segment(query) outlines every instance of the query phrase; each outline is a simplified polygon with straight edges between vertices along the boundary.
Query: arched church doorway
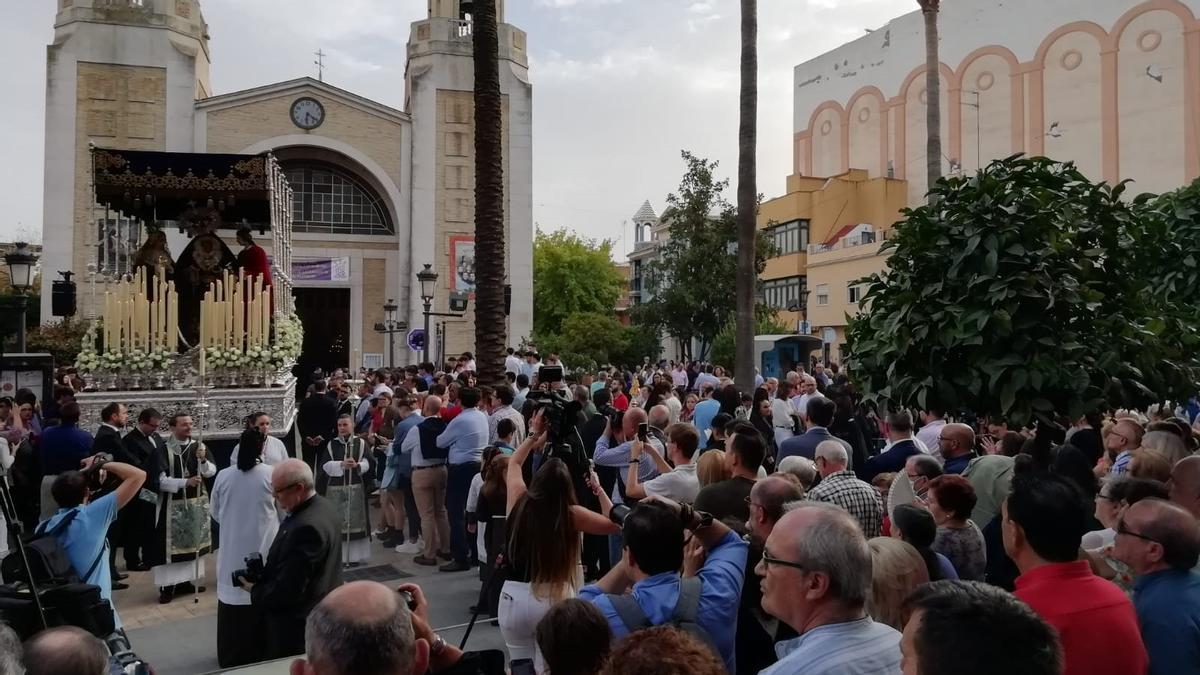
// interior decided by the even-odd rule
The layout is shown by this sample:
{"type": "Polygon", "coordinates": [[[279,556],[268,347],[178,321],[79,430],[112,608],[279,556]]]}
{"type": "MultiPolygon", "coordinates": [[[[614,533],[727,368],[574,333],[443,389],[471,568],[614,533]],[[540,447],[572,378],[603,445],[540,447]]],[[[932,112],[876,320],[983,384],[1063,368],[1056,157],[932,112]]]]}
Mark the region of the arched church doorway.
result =
{"type": "Polygon", "coordinates": [[[312,373],[318,368],[327,373],[338,367],[345,367],[349,362],[351,289],[345,288],[297,287],[293,289],[296,311],[304,329],[302,351],[294,371],[302,385],[297,387],[298,396],[303,397],[303,391],[312,381],[312,373]]]}

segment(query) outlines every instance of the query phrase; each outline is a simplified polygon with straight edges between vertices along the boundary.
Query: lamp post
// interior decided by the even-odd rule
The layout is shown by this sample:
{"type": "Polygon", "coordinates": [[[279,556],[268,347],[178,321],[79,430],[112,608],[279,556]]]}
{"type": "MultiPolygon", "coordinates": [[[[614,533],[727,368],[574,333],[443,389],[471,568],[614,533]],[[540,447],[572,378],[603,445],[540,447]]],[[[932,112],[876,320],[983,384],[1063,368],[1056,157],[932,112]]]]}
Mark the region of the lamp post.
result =
{"type": "Polygon", "coordinates": [[[432,268],[432,264],[425,264],[424,269],[418,272],[416,276],[420,284],[420,292],[423,303],[424,325],[423,323],[424,335],[422,357],[422,362],[428,362],[429,344],[429,334],[430,318],[432,310],[432,303],[438,275],[432,268]]]}
{"type": "Polygon", "coordinates": [[[387,302],[383,305],[385,316],[385,330],[388,335],[389,363],[389,368],[395,368],[394,357],[394,339],[396,331],[404,329],[399,327],[396,318],[396,313],[399,307],[394,300],[389,298],[387,302]]]}
{"type": "Polygon", "coordinates": [[[9,269],[10,284],[14,291],[11,301],[18,318],[17,335],[17,353],[23,353],[26,349],[26,332],[25,319],[28,298],[27,293],[31,286],[35,266],[38,259],[36,255],[28,250],[28,245],[23,242],[17,242],[13,250],[4,255],[4,259],[9,269]]]}

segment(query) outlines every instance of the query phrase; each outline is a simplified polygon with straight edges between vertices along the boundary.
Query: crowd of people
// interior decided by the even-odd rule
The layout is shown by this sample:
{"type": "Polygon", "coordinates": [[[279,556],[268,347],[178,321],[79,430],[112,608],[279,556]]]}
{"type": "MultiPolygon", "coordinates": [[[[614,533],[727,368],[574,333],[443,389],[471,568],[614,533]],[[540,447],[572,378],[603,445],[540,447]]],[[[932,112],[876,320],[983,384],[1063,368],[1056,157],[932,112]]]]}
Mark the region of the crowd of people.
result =
{"type": "MultiPolygon", "coordinates": [[[[230,465],[219,472],[203,446],[190,440],[190,420],[171,416],[165,441],[157,434],[161,414],[139,410],[137,428],[120,437],[128,412],[114,403],[95,437],[72,426],[73,404],[65,398],[57,425],[41,425],[34,448],[44,470],[36,491],[50,490],[52,515],[101,499],[68,497],[60,484],[111,443],[115,478],[129,481],[95,518],[112,520],[129,571],[152,566],[165,603],[180,592],[196,592],[211,544],[177,551],[169,505],[205,497],[220,528],[217,571],[219,649],[223,666],[304,652],[293,673],[381,672],[698,673],[836,674],[847,673],[1200,673],[1200,404],[1096,412],[1075,420],[1040,420],[1030,428],[939,410],[879,410],[867,404],[836,364],[796,365],[783,376],[733,381],[719,365],[670,362],[573,374],[556,354],[509,350],[505,384],[481,386],[469,352],[439,368],[430,363],[372,372],[317,374],[299,407],[297,460],[272,445],[259,416],[251,414],[230,465]],[[429,628],[425,594],[412,584],[395,591],[366,581],[340,585],[341,568],[366,562],[381,545],[448,574],[479,568],[480,592],[472,611],[498,623],[506,653],[456,651],[429,628]],[[265,560],[262,575],[234,575],[255,552],[265,560]],[[142,492],[159,496],[142,507],[142,492]]],[[[117,566],[103,564],[88,576],[111,596],[117,566]]]]}

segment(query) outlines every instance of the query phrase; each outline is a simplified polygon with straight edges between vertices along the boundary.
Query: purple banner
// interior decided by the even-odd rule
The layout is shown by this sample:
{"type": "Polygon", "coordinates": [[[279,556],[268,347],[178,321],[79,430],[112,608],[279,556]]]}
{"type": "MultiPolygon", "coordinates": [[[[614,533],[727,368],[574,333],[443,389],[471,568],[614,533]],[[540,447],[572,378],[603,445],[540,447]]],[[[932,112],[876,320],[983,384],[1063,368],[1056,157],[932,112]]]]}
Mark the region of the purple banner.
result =
{"type": "Polygon", "coordinates": [[[349,258],[322,258],[320,259],[293,259],[292,264],[291,276],[293,281],[349,281],[349,258]]]}

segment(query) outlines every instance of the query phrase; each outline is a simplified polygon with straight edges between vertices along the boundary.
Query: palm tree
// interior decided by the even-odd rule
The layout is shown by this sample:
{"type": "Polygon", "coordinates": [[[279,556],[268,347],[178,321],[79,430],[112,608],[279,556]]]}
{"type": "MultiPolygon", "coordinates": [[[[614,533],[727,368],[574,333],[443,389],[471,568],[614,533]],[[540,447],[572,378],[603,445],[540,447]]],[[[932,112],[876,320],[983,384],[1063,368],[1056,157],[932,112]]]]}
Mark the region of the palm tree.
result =
{"type": "Polygon", "coordinates": [[[755,254],[757,199],[756,177],[757,93],[757,0],[741,0],[741,71],[737,213],[736,225],[737,241],[735,355],[734,373],[743,387],[752,388],[754,381],[754,305],[756,277],[755,268],[755,254]]]}
{"type": "Polygon", "coordinates": [[[938,13],[940,8],[940,0],[918,0],[924,17],[926,49],[926,94],[927,116],[927,175],[928,189],[932,189],[935,184],[942,176],[942,151],[940,131],[940,99],[938,13]]]}
{"type": "Polygon", "coordinates": [[[497,386],[505,382],[504,365],[507,329],[504,309],[505,259],[503,158],[502,147],[502,100],[499,77],[497,0],[476,0],[473,4],[474,118],[475,128],[475,216],[476,260],[483,263],[476,266],[475,341],[478,381],[482,384],[497,386]]]}

